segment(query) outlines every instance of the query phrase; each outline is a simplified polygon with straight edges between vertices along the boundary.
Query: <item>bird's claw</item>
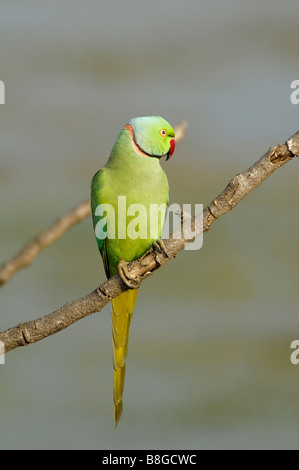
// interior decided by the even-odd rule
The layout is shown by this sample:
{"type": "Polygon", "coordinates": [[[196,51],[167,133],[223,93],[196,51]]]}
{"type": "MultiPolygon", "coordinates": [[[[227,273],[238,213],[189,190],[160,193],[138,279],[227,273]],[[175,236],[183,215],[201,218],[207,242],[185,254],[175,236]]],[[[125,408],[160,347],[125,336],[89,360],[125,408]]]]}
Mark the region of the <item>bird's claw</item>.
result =
{"type": "Polygon", "coordinates": [[[128,263],[124,260],[120,260],[118,264],[118,272],[122,280],[129,289],[135,289],[139,287],[140,283],[137,279],[130,276],[128,271],[127,266],[128,263]]]}

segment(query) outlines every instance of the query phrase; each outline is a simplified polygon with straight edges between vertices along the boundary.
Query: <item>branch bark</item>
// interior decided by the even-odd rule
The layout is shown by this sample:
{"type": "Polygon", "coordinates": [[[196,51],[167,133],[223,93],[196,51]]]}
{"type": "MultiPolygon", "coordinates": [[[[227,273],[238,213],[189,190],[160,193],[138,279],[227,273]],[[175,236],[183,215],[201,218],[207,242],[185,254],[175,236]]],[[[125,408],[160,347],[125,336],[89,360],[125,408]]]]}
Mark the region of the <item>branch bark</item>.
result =
{"type": "MultiPolygon", "coordinates": [[[[139,287],[143,280],[169,261],[189,243],[202,233],[208,231],[216,220],[236,207],[244,197],[260,185],[278,169],[299,154],[299,131],[282,145],[278,145],[270,149],[253,165],[246,171],[235,176],[228,184],[221,194],[204,209],[203,216],[203,227],[199,229],[195,219],[186,214],[182,214],[182,219],[191,217],[190,231],[183,233],[178,239],[179,233],[174,233],[165,241],[165,252],[154,246],[145,256],[140,259],[127,264],[125,273],[128,283],[139,287]]],[[[100,311],[110,300],[128,289],[126,284],[118,274],[101,285],[89,294],[77,300],[69,302],[57,310],[41,318],[23,323],[0,333],[0,340],[5,344],[5,353],[20,346],[24,346],[41,340],[66,328],[75,322],[93,313],[100,311]]]]}
{"type": "MultiPolygon", "coordinates": [[[[71,228],[82,221],[89,216],[91,212],[90,205],[90,199],[88,199],[57,219],[56,221],[26,244],[18,253],[0,267],[0,287],[6,283],[20,270],[28,267],[41,252],[47,247],[52,244],[67,232],[71,228]]],[[[178,143],[185,137],[188,122],[184,121],[181,124],[175,127],[176,139],[176,143],[178,143]]]]}
{"type": "Polygon", "coordinates": [[[60,238],[62,235],[72,227],[86,218],[90,213],[90,200],[86,200],[67,213],[60,217],[50,226],[29,242],[12,258],[3,264],[0,268],[0,287],[10,280],[18,271],[29,266],[40,252],[60,238]]]}

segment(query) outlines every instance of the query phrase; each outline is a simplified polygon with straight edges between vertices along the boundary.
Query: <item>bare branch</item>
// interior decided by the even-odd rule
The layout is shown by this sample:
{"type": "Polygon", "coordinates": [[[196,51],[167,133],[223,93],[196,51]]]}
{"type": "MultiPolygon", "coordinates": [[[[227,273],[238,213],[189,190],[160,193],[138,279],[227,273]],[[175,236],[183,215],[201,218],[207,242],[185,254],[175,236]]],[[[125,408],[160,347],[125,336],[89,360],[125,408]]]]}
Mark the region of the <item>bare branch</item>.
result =
{"type": "Polygon", "coordinates": [[[3,264],[0,269],[0,286],[4,285],[16,272],[30,265],[37,255],[47,247],[53,243],[58,239],[73,226],[86,218],[90,213],[90,199],[77,206],[72,210],[59,218],[49,227],[24,246],[13,258],[3,264]]]}
{"type": "MultiPolygon", "coordinates": [[[[127,285],[123,282],[119,275],[116,275],[89,294],[77,300],[68,303],[52,313],[36,320],[26,322],[0,333],[0,340],[4,343],[6,352],[21,346],[36,342],[66,328],[75,322],[91,314],[99,311],[113,298],[128,289],[127,285]]],[[[205,208],[203,215],[203,232],[208,231],[215,220],[231,211],[249,193],[263,183],[269,176],[286,163],[299,155],[299,131],[283,145],[278,145],[268,150],[263,157],[246,171],[235,176],[229,183],[222,193],[205,208]]],[[[125,274],[130,284],[134,283],[138,287],[145,278],[152,274],[163,265],[169,261],[191,241],[191,233],[186,233],[177,239],[177,234],[172,234],[169,239],[165,240],[165,253],[154,246],[143,258],[127,264],[125,274]]],[[[195,221],[192,217],[191,231],[195,231],[196,225],[195,221]]],[[[202,234],[198,231],[193,234],[193,239],[202,234]]],[[[188,214],[183,217],[190,217],[188,214]]]]}
{"type": "MultiPolygon", "coordinates": [[[[0,287],[10,280],[18,271],[29,266],[33,261],[37,255],[47,247],[52,244],[67,232],[71,228],[82,221],[89,216],[91,212],[90,205],[90,199],[88,199],[57,219],[54,223],[25,245],[16,255],[6,262],[0,267],[0,287]]],[[[176,144],[184,138],[188,124],[184,121],[175,128],[176,138],[176,144]]]]}

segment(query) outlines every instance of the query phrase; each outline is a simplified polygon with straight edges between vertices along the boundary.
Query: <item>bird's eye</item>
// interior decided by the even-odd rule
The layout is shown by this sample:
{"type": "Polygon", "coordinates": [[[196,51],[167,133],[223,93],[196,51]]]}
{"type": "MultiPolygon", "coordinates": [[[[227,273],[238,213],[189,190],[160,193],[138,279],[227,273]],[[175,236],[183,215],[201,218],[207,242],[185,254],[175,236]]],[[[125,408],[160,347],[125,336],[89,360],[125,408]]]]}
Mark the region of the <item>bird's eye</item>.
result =
{"type": "Polygon", "coordinates": [[[163,137],[167,135],[167,133],[165,129],[161,129],[159,132],[162,137],[163,135],[163,137]]]}

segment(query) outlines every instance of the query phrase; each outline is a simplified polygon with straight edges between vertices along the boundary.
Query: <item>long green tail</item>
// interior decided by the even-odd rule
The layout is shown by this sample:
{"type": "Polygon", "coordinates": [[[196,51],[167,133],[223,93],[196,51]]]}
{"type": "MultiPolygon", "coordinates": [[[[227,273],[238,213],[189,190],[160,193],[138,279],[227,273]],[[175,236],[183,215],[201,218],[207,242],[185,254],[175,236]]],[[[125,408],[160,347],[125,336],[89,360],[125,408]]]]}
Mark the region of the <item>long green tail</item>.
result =
{"type": "Polygon", "coordinates": [[[129,290],[123,293],[111,301],[112,319],[112,333],[113,355],[114,381],[114,415],[115,427],[116,427],[122,414],[123,406],[122,398],[123,394],[125,377],[125,371],[126,367],[125,360],[127,355],[128,347],[130,322],[134,311],[138,290],[129,290]]]}

